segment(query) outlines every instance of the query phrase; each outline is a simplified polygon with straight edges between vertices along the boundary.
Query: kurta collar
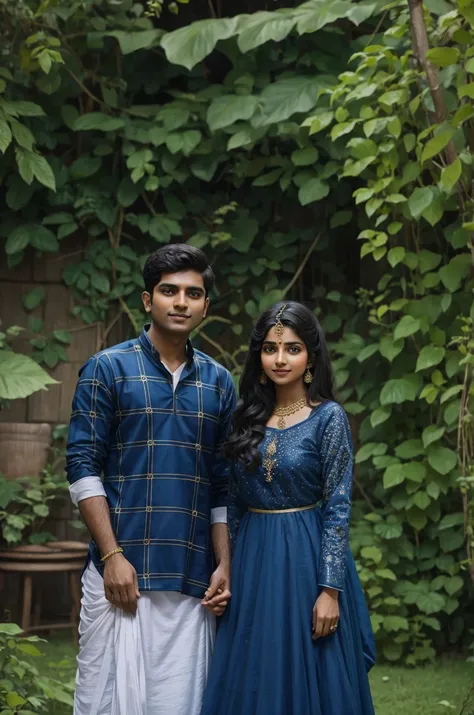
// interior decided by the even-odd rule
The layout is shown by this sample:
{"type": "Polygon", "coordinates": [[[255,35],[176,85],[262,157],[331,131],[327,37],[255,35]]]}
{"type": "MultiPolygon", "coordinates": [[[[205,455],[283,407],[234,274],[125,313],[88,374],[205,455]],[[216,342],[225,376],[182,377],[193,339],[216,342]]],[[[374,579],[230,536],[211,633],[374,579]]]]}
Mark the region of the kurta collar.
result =
{"type": "MultiPolygon", "coordinates": [[[[145,351],[156,359],[161,362],[161,360],[159,352],[152,343],[148,335],[148,331],[150,327],[150,324],[145,324],[139,339],[140,344],[145,351]]],[[[186,367],[189,368],[192,366],[194,358],[194,350],[192,344],[189,339],[186,344],[186,367]]]]}

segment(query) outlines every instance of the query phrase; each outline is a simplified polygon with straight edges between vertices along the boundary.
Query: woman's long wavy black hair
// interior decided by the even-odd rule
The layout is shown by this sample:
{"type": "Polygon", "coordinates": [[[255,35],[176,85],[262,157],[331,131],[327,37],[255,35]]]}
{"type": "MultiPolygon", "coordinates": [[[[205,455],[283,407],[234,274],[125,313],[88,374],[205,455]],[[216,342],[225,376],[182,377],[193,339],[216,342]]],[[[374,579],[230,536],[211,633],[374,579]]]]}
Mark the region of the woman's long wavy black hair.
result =
{"type": "Polygon", "coordinates": [[[306,345],[313,378],[310,384],[306,385],[308,404],[328,400],[334,400],[333,375],[326,341],[321,326],[312,312],[300,303],[289,301],[275,304],[261,315],[257,321],[251,334],[248,353],[240,382],[240,398],[233,417],[232,429],[226,444],[226,454],[230,459],[241,462],[248,470],[256,469],[261,462],[261,456],[258,447],[264,437],[266,424],[273,412],[275,404],[275,392],[274,383],[269,380],[264,386],[260,382],[262,368],[260,354],[265,337],[277,321],[277,314],[285,306],[280,319],[283,325],[291,328],[306,345]]]}

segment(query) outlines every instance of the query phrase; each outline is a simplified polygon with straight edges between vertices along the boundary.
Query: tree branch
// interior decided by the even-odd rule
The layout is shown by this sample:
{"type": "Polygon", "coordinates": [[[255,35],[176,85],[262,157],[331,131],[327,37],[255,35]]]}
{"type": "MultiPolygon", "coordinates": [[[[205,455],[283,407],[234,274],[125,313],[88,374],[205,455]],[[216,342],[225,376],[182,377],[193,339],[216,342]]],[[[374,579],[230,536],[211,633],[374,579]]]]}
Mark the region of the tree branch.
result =
{"type": "Polygon", "coordinates": [[[305,267],[321,236],[320,232],[315,238],[302,262],[299,267],[292,279],[283,291],[283,297],[288,293],[295,284],[303,271],[305,267]]]}
{"type": "MultiPolygon", "coordinates": [[[[419,64],[425,72],[428,84],[435,109],[435,117],[437,123],[442,123],[447,119],[448,113],[440,85],[439,74],[438,70],[427,58],[427,53],[430,48],[424,15],[423,0],[408,0],[411,23],[413,52],[419,64]]],[[[445,150],[446,159],[448,164],[452,164],[457,158],[457,152],[454,144],[451,140],[445,150]]]]}

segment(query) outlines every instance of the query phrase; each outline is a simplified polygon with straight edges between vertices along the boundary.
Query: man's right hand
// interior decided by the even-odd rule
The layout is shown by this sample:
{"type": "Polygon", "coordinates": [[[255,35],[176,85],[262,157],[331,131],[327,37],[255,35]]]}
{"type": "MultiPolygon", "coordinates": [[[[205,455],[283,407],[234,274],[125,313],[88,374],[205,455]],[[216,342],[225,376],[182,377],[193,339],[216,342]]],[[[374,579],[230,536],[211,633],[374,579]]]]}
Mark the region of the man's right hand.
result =
{"type": "Polygon", "coordinates": [[[129,613],[135,614],[137,609],[137,602],[140,595],[138,588],[138,583],[136,570],[128,560],[121,554],[115,554],[106,560],[104,567],[104,586],[106,599],[110,601],[114,607],[118,607],[129,613]]]}

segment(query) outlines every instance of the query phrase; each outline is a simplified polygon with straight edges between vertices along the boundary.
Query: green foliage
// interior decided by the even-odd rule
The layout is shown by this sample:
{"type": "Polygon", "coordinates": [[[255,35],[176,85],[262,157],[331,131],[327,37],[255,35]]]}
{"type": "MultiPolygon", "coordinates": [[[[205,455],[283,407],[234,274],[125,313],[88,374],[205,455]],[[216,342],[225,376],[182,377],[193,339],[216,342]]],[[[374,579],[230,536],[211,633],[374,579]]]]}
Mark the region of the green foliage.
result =
{"type": "MultiPolygon", "coordinates": [[[[4,333],[0,333],[0,402],[4,402],[27,397],[37,391],[47,389],[47,385],[57,383],[52,377],[30,357],[10,350],[9,342],[12,338],[17,336],[21,329],[12,326],[4,333]]],[[[29,294],[29,302],[34,303],[37,298],[29,294]]]]}
{"type": "MultiPolygon", "coordinates": [[[[465,607],[468,594],[463,510],[462,493],[471,494],[471,472],[459,470],[456,448],[464,366],[459,315],[472,320],[472,261],[468,247],[474,227],[472,185],[472,8],[467,0],[444,16],[432,7],[426,16],[433,65],[440,68],[440,85],[448,112],[429,125],[435,107],[423,73],[414,60],[407,5],[400,2],[376,17],[384,3],[312,0],[293,8],[197,22],[165,34],[147,18],[154,6],[81,6],[34,6],[43,28],[41,35],[15,35],[5,56],[4,90],[0,101],[0,145],[5,155],[0,177],[6,189],[1,235],[12,269],[28,256],[61,250],[70,239],[79,255],[65,266],[63,277],[74,303],[73,313],[88,323],[104,322],[106,335],[122,311],[134,332],[140,330],[143,257],[156,247],[177,240],[210,250],[219,275],[214,311],[193,337],[238,375],[246,352],[245,337],[259,312],[284,296],[308,301],[329,336],[340,397],[359,428],[352,545],[369,602],[380,652],[388,660],[414,664],[432,659],[436,649],[464,643],[472,621],[465,607]],[[217,73],[208,55],[217,50],[222,66],[217,73]],[[223,342],[222,325],[230,328],[223,342]]],[[[51,366],[64,356],[67,334],[44,335],[33,311],[44,297],[35,290],[24,297],[38,360],[51,366]]]]}
{"type": "Polygon", "coordinates": [[[36,644],[44,641],[35,636],[24,637],[20,627],[12,623],[1,623],[0,628],[0,707],[3,715],[13,715],[18,712],[27,715],[35,713],[49,713],[56,702],[69,708],[73,707],[73,697],[74,687],[73,682],[61,682],[61,664],[57,664],[54,678],[39,673],[38,668],[32,663],[32,659],[43,655],[36,644]]]}
{"type": "Polygon", "coordinates": [[[64,474],[56,474],[53,468],[48,467],[40,477],[24,477],[14,480],[9,480],[0,474],[0,518],[1,540],[11,547],[21,543],[39,544],[54,540],[54,536],[50,533],[43,530],[43,524],[50,514],[51,507],[53,502],[68,497],[68,485],[64,474]]]}

